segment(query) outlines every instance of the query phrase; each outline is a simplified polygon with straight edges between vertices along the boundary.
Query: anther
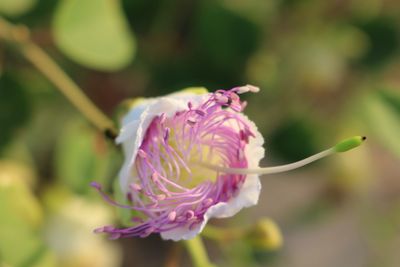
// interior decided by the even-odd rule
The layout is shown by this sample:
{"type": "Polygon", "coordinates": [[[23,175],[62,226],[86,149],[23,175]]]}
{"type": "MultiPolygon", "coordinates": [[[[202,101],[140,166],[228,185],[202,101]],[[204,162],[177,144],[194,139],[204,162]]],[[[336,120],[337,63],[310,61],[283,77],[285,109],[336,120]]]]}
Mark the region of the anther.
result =
{"type": "Polygon", "coordinates": [[[189,220],[195,217],[193,216],[195,215],[193,210],[187,210],[185,214],[186,218],[187,219],[189,220]]]}
{"type": "Polygon", "coordinates": [[[226,105],[226,104],[230,105],[228,104],[229,102],[230,100],[231,102],[230,97],[229,99],[226,95],[220,94],[219,94],[215,96],[215,99],[218,104],[226,105]]]}
{"type": "Polygon", "coordinates": [[[132,183],[129,185],[132,190],[138,192],[142,190],[142,188],[139,184],[135,183],[132,183]]]}
{"type": "Polygon", "coordinates": [[[206,114],[203,110],[196,109],[195,111],[198,115],[203,116],[207,115],[206,114]]]}
{"type": "Polygon", "coordinates": [[[196,123],[196,121],[189,119],[188,118],[187,122],[190,126],[194,126],[196,123]]]}
{"type": "Polygon", "coordinates": [[[175,220],[177,216],[177,215],[176,211],[171,211],[168,215],[168,220],[172,222],[175,221],[175,220]]]}
{"type": "Polygon", "coordinates": [[[235,88],[235,92],[239,94],[245,93],[248,92],[256,93],[260,91],[260,88],[252,85],[247,84],[249,85],[247,85],[235,88]]]}

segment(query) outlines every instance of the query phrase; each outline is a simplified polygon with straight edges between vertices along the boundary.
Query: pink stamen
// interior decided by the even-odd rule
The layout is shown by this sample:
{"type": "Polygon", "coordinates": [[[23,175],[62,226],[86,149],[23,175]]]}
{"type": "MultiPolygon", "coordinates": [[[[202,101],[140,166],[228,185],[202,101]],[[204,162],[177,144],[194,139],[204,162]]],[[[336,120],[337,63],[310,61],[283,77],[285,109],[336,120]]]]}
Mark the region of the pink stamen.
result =
{"type": "Polygon", "coordinates": [[[203,103],[196,105],[189,101],[187,105],[188,109],[179,111],[169,118],[163,113],[153,119],[146,131],[145,136],[138,150],[134,165],[138,181],[130,184],[129,205],[124,205],[117,203],[105,194],[98,183],[91,183],[93,187],[97,189],[108,202],[119,207],[135,210],[143,214],[139,217],[133,217],[131,221],[137,225],[127,228],[102,227],[95,230],[96,233],[104,232],[110,234],[111,239],[123,237],[145,237],[153,233],[158,233],[182,227],[192,229],[199,224],[210,206],[222,202],[227,202],[238,193],[247,175],[213,173],[214,177],[205,177],[191,188],[187,186],[193,183],[194,179],[202,174],[192,172],[191,165],[193,160],[200,160],[218,158],[218,165],[233,168],[247,168],[247,160],[244,152],[250,137],[254,137],[247,123],[236,112],[243,111],[244,105],[237,94],[246,90],[254,92],[254,88],[248,86],[244,88],[236,88],[227,91],[221,90],[211,94],[203,103]],[[204,148],[208,150],[208,155],[204,155],[204,148]]]}

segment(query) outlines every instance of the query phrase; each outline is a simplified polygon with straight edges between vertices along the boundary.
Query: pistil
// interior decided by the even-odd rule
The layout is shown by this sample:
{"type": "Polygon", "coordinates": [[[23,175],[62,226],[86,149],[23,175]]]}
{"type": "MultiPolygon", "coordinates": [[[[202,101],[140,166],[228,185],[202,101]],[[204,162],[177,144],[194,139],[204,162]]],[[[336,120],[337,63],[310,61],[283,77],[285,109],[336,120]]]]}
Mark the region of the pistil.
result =
{"type": "Polygon", "coordinates": [[[351,138],[344,140],[332,147],[316,154],[299,161],[292,163],[284,165],[271,167],[257,168],[232,168],[221,166],[216,165],[205,162],[194,162],[194,164],[197,164],[205,168],[218,172],[229,174],[238,174],[243,175],[256,174],[260,175],[269,174],[280,173],[290,171],[302,167],[311,163],[318,160],[334,154],[344,152],[352,149],[357,147],[363,143],[367,138],[363,136],[356,136],[351,138]]]}

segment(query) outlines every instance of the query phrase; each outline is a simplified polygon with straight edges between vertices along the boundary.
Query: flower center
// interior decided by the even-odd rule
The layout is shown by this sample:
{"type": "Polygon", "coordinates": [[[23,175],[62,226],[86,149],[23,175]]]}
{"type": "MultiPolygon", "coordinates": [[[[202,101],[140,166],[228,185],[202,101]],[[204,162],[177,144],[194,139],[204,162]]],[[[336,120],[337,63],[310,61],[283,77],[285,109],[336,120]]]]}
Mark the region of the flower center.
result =
{"type": "MultiPolygon", "coordinates": [[[[218,102],[208,101],[194,109],[189,102],[189,110],[178,112],[171,118],[167,118],[163,115],[154,118],[147,131],[136,160],[136,172],[142,184],[151,177],[156,176],[164,181],[165,189],[170,193],[193,189],[205,182],[217,183],[220,174],[214,170],[205,167],[198,162],[207,162],[208,164],[229,167],[243,168],[247,167],[247,161],[244,155],[244,150],[251,133],[248,126],[238,114],[222,108],[218,102]]],[[[244,175],[236,175],[242,176],[240,180],[244,180],[244,175]]],[[[158,188],[157,193],[162,190],[158,188]]]]}

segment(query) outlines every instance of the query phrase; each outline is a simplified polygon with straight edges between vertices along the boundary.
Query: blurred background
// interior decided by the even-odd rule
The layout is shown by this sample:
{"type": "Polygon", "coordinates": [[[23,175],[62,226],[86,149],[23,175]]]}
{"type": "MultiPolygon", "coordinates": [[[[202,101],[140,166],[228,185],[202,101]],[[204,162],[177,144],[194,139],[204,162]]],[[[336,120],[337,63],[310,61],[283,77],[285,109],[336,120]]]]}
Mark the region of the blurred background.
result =
{"type": "MultiPolygon", "coordinates": [[[[333,1],[259,0],[153,0],[0,0],[0,14],[4,19],[30,27],[32,39],[54,58],[100,108],[113,117],[120,102],[128,98],[163,95],[189,86],[205,86],[211,91],[250,83],[261,87],[261,93],[243,96],[249,103],[246,113],[258,126],[265,138],[266,155],[263,165],[267,166],[295,161],[326,148],[344,137],[362,134],[368,136],[367,144],[355,150],[286,174],[262,177],[263,190],[259,205],[242,211],[232,219],[212,221],[217,225],[228,227],[250,227],[262,218],[268,217],[280,226],[284,240],[283,246],[277,250],[261,248],[244,239],[229,242],[205,240],[211,259],[220,266],[323,267],[400,267],[400,2],[395,0],[337,0],[333,1]]],[[[186,252],[179,244],[161,241],[159,237],[108,241],[104,236],[91,234],[95,227],[119,222],[116,215],[121,212],[110,207],[88,185],[93,179],[112,186],[122,160],[120,152],[86,121],[56,89],[30,64],[22,57],[17,48],[0,40],[0,267],[29,266],[47,267],[192,266],[186,252]]]]}

